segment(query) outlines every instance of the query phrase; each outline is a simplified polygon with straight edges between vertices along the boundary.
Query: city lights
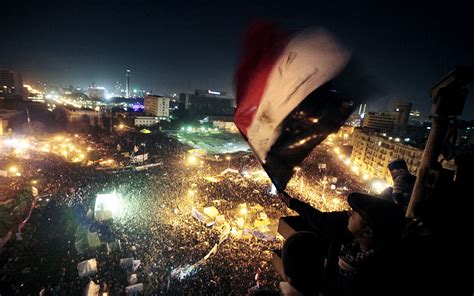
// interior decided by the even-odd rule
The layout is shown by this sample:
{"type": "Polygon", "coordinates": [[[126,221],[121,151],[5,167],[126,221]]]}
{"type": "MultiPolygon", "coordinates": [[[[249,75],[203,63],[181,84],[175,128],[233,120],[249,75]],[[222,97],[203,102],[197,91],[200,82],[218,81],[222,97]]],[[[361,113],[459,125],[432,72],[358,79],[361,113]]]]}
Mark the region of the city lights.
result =
{"type": "Polygon", "coordinates": [[[17,173],[18,172],[18,168],[16,166],[12,166],[8,168],[8,171],[12,173],[17,173]]]}
{"type": "Polygon", "coordinates": [[[384,189],[388,187],[388,185],[381,181],[377,180],[372,183],[372,189],[378,194],[380,194],[384,189]]]}

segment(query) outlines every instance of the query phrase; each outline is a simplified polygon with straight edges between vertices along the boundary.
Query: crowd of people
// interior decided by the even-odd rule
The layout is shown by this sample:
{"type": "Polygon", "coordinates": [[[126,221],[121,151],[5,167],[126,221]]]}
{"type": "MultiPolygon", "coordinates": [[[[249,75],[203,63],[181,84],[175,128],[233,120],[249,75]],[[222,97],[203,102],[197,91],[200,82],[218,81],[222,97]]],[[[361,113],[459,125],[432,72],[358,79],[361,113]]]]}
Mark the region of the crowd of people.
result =
{"type": "MultiPolygon", "coordinates": [[[[41,198],[29,224],[25,227],[22,241],[11,241],[0,257],[3,266],[0,270],[0,277],[3,283],[1,290],[7,294],[43,293],[57,295],[81,294],[91,279],[111,295],[120,295],[130,283],[127,279],[128,273],[119,266],[120,258],[132,258],[142,261],[136,272],[139,283],[143,283],[145,295],[194,294],[247,294],[249,289],[262,288],[277,289],[280,278],[270,263],[272,250],[281,248],[283,241],[276,235],[274,240],[266,240],[251,235],[231,234],[205,262],[182,277],[172,277],[172,271],[201,261],[219,240],[223,230],[219,226],[207,227],[191,216],[191,208],[196,207],[215,206],[226,218],[227,223],[234,225],[232,213],[242,203],[262,206],[270,219],[275,232],[279,217],[294,214],[271,190],[269,178],[256,177],[250,173],[261,170],[259,162],[250,153],[239,153],[234,155],[202,156],[196,166],[186,164],[189,147],[159,133],[148,135],[134,133],[121,136],[120,141],[101,143],[101,150],[118,159],[124,151],[131,151],[137,146],[144,147],[136,153],[146,152],[160,165],[145,171],[110,173],[96,170],[92,167],[69,163],[54,155],[34,155],[22,164],[28,173],[23,177],[38,179],[41,198]],[[93,212],[96,194],[114,191],[120,195],[121,211],[113,220],[108,222],[96,222],[88,213],[93,212]],[[98,234],[102,245],[79,253],[76,247],[77,230],[81,227],[98,234]],[[78,263],[96,257],[99,272],[89,278],[79,278],[76,268],[78,263]],[[103,246],[119,240],[122,248],[111,253],[103,246]],[[217,181],[206,180],[206,176],[214,176],[217,181]]],[[[329,176],[339,176],[338,186],[352,191],[363,185],[344,174],[322,147],[318,147],[307,161],[308,168],[291,182],[288,189],[292,194],[317,205],[323,212],[347,208],[344,194],[328,188],[312,199],[307,188],[321,192],[324,185],[316,185],[329,176]],[[326,163],[325,169],[318,168],[318,163],[326,163]],[[340,204],[331,203],[334,198],[341,200],[340,204]],[[304,186],[300,186],[299,179],[304,179],[304,186]]]]}

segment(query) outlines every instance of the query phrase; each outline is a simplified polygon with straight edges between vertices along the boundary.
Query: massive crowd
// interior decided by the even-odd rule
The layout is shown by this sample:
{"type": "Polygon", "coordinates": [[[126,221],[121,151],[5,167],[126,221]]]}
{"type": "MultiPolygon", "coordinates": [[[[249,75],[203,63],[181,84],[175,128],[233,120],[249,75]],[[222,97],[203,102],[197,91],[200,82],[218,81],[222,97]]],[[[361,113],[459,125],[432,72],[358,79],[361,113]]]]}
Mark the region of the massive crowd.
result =
{"type": "MultiPolygon", "coordinates": [[[[276,289],[279,279],[270,262],[272,250],[282,247],[282,239],[266,240],[249,235],[231,235],[219,245],[217,251],[206,260],[202,260],[219,240],[223,230],[220,226],[207,227],[191,216],[191,207],[215,206],[232,223],[232,211],[241,203],[262,206],[275,227],[279,217],[293,213],[271,191],[269,179],[249,177],[242,173],[262,170],[256,159],[248,153],[241,153],[230,156],[202,157],[202,163],[195,166],[186,165],[185,156],[190,148],[162,134],[129,134],[116,141],[100,144],[102,149],[117,158],[125,151],[130,151],[136,146],[141,146],[139,153],[146,152],[160,165],[145,171],[110,173],[95,170],[91,167],[68,163],[56,155],[34,154],[22,163],[25,173],[23,177],[39,179],[40,198],[30,222],[24,229],[23,240],[11,241],[0,255],[0,278],[2,282],[0,294],[11,295],[43,292],[52,295],[81,294],[91,279],[111,295],[124,294],[130,273],[121,268],[119,263],[121,258],[133,258],[141,262],[136,272],[138,283],[143,283],[145,295],[246,294],[253,286],[276,289]],[[110,222],[99,223],[87,214],[94,210],[95,194],[110,192],[115,189],[121,197],[121,213],[110,222]],[[98,235],[102,245],[79,252],[76,247],[77,231],[81,228],[98,235]],[[78,263],[96,257],[98,273],[88,278],[79,278],[76,268],[78,263]],[[178,268],[191,265],[203,261],[183,277],[173,277],[172,272],[178,268]],[[105,243],[120,241],[122,249],[108,252],[105,243]],[[206,176],[216,176],[216,181],[205,180],[206,176]],[[228,167],[237,170],[229,173],[228,167]],[[187,194],[191,188],[194,194],[187,194]]],[[[343,172],[322,147],[316,149],[304,165],[306,169],[290,183],[288,191],[294,196],[310,202],[324,211],[340,210],[345,208],[344,192],[328,189],[311,198],[311,193],[323,190],[319,183],[327,176],[339,177],[338,187],[346,187],[348,191],[359,190],[364,186],[343,172]],[[327,163],[326,169],[320,170],[317,163],[327,163]],[[299,178],[304,179],[304,186],[300,186],[299,178]],[[340,203],[331,203],[336,198],[340,203]]]]}

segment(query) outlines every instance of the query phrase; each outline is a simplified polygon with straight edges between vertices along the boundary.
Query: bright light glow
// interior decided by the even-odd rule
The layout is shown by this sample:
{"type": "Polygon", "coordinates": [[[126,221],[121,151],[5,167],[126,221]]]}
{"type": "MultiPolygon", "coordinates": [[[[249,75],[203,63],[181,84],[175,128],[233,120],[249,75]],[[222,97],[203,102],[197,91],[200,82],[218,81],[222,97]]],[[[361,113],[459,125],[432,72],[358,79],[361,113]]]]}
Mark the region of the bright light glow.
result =
{"type": "Polygon", "coordinates": [[[95,214],[96,220],[102,221],[111,219],[119,213],[120,207],[119,200],[115,190],[113,192],[105,194],[96,194],[95,210],[95,214]]]}
{"type": "Polygon", "coordinates": [[[196,156],[192,155],[189,155],[187,159],[187,163],[190,165],[194,165],[197,164],[198,160],[196,156]]]}
{"type": "Polygon", "coordinates": [[[118,128],[121,129],[122,129],[126,126],[123,124],[119,124],[118,128]]]}
{"type": "Polygon", "coordinates": [[[347,165],[350,165],[351,163],[350,159],[348,158],[343,162],[347,165]]]}
{"type": "Polygon", "coordinates": [[[221,93],[216,91],[208,90],[208,93],[211,94],[220,95],[221,93]]]}
{"type": "Polygon", "coordinates": [[[359,172],[359,168],[355,165],[354,164],[351,168],[354,173],[358,174],[359,172]]]}
{"type": "Polygon", "coordinates": [[[335,147],[334,150],[335,153],[338,154],[340,153],[340,151],[339,147],[335,147]]]}
{"type": "Polygon", "coordinates": [[[377,194],[381,193],[384,189],[388,187],[389,186],[385,183],[381,181],[374,181],[372,184],[372,188],[377,194]]]}
{"type": "Polygon", "coordinates": [[[230,156],[226,156],[226,160],[230,161],[231,159],[231,157],[230,156]]]}
{"type": "Polygon", "coordinates": [[[246,215],[248,212],[247,208],[243,207],[242,207],[239,212],[241,215],[246,215]]]}
{"type": "Polygon", "coordinates": [[[345,156],[341,154],[337,156],[339,157],[338,158],[342,160],[344,157],[345,156]]]}
{"type": "Polygon", "coordinates": [[[273,195],[276,195],[277,194],[277,190],[274,184],[272,184],[271,191],[270,193],[273,195]]]}
{"type": "Polygon", "coordinates": [[[369,179],[369,175],[368,174],[364,174],[363,177],[364,180],[368,180],[369,179]]]}
{"type": "Polygon", "coordinates": [[[7,170],[12,173],[17,173],[18,172],[18,168],[16,166],[12,166],[7,170]]]}

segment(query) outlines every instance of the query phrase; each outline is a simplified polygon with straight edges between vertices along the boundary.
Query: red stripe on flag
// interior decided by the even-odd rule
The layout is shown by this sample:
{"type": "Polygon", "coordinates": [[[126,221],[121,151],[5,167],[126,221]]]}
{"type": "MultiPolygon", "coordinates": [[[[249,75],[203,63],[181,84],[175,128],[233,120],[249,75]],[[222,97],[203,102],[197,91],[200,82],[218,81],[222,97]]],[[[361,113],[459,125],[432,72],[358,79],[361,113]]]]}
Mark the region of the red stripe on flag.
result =
{"type": "Polygon", "coordinates": [[[276,24],[260,22],[252,25],[249,29],[245,38],[243,46],[243,52],[235,76],[235,82],[237,102],[237,108],[233,120],[243,135],[247,138],[247,130],[251,123],[262,98],[267,82],[270,73],[279,57],[290,40],[290,36],[277,29],[276,24]]]}

